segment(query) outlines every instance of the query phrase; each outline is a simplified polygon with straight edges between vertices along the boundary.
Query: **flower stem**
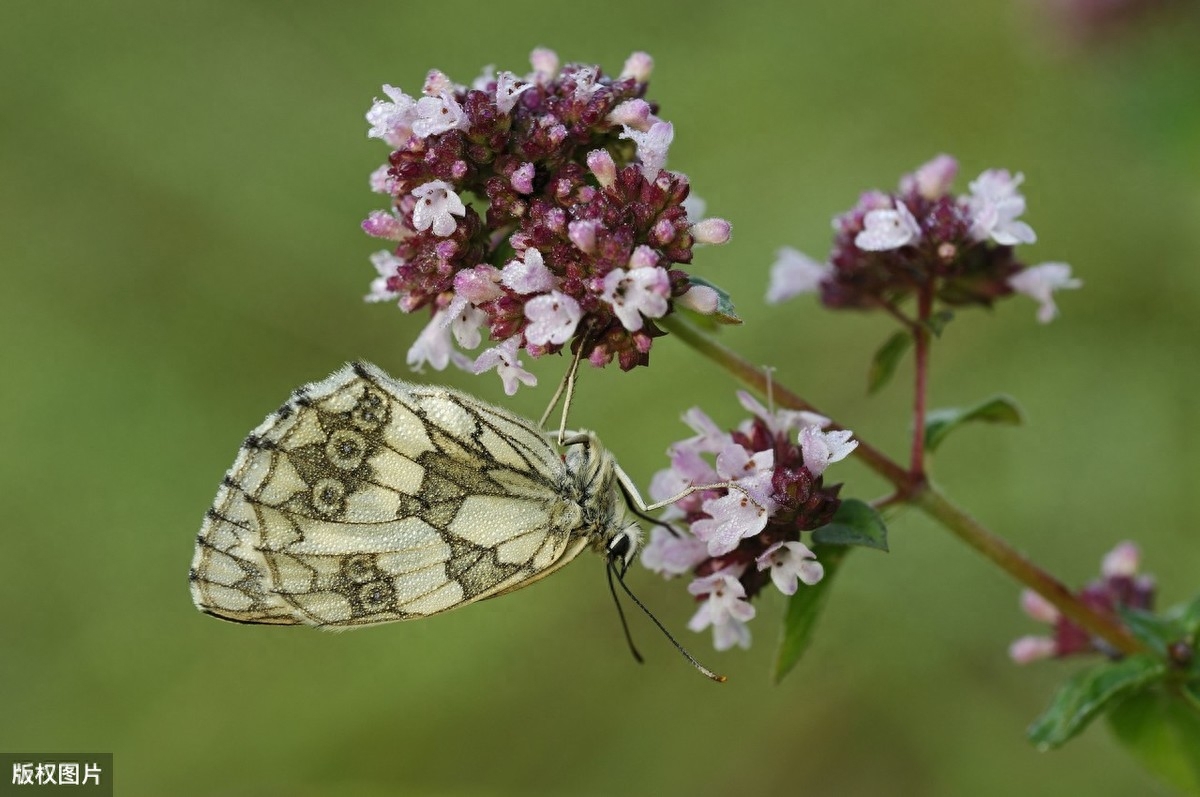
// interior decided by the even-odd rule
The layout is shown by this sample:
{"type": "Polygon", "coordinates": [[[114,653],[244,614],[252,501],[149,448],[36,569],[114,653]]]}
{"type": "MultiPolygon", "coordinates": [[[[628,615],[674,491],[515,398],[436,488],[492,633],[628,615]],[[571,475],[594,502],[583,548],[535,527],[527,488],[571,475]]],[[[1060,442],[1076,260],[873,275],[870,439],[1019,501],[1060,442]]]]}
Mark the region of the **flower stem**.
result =
{"type": "MultiPolygon", "coordinates": [[[[1038,593],[1077,624],[1127,655],[1144,651],[1144,647],[1115,619],[1096,612],[1072,593],[1064,584],[1042,569],[953,503],[920,474],[910,472],[883,453],[856,436],[859,443],[853,454],[896,488],[896,495],[888,499],[889,504],[902,502],[914,505],[1021,583],[1038,593]]],[[[762,393],[766,393],[767,381],[765,372],[677,315],[658,320],[658,324],[748,386],[762,393]]],[[[776,403],[791,409],[821,412],[801,397],[773,380],[772,386],[776,403]]],[[[831,429],[845,428],[834,424],[831,429]]]]}
{"type": "Polygon", "coordinates": [[[932,312],[933,298],[932,284],[921,287],[918,299],[918,323],[912,329],[915,346],[915,379],[914,402],[913,435],[911,448],[910,471],[914,481],[921,482],[925,480],[925,439],[927,392],[930,340],[930,330],[928,323],[932,312]]]}

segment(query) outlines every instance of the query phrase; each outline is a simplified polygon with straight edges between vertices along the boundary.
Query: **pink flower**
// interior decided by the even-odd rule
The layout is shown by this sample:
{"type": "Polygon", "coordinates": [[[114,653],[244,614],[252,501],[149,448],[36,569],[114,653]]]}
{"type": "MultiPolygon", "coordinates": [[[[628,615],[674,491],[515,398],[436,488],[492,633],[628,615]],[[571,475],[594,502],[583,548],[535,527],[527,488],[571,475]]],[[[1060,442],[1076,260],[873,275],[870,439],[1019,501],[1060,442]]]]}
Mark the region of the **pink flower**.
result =
{"type": "Polygon", "coordinates": [[[1008,278],[1008,284],[1015,291],[1026,295],[1040,303],[1037,318],[1042,323],[1048,323],[1057,316],[1058,310],[1051,294],[1057,290],[1081,288],[1082,280],[1072,278],[1070,266],[1064,263],[1050,262],[1027,268],[1008,278]]]}
{"type": "Polygon", "coordinates": [[[462,305],[454,308],[455,312],[450,315],[450,327],[454,337],[460,347],[467,349],[474,349],[479,345],[482,339],[480,328],[486,326],[488,315],[469,303],[459,303],[462,305]]]}
{"type": "Polygon", "coordinates": [[[400,147],[404,145],[412,134],[412,124],[416,118],[415,100],[402,91],[385,83],[382,88],[392,102],[388,102],[375,99],[365,118],[371,125],[367,137],[381,139],[391,146],[400,147]]]}
{"type": "Polygon", "coordinates": [[[830,265],[820,263],[790,247],[783,247],[778,251],[776,260],[771,269],[770,285],[766,297],[768,303],[775,304],[804,293],[818,291],[822,282],[831,274],[830,265]]]}
{"type": "Polygon", "coordinates": [[[630,331],[638,331],[645,325],[642,317],[659,318],[666,314],[668,307],[667,298],[670,292],[670,281],[666,270],[660,267],[648,268],[634,268],[627,272],[621,268],[614,269],[604,277],[602,298],[612,306],[614,314],[619,318],[625,328],[630,331]]]}
{"type": "Polygon", "coordinates": [[[786,595],[794,595],[798,588],[798,581],[810,586],[816,584],[823,578],[824,572],[823,566],[817,561],[814,553],[806,546],[798,542],[779,542],[768,548],[756,561],[759,571],[770,569],[772,579],[778,589],[786,595]]]}
{"type": "Polygon", "coordinates": [[[496,346],[486,350],[476,359],[470,369],[478,374],[495,369],[500,377],[507,395],[514,395],[517,391],[520,383],[530,386],[537,385],[537,380],[535,376],[521,367],[521,362],[517,352],[522,340],[519,335],[508,339],[496,346]]]}
{"type": "Polygon", "coordinates": [[[370,236],[389,240],[400,241],[412,234],[411,230],[405,226],[403,218],[399,217],[394,211],[376,210],[370,213],[367,219],[362,222],[362,229],[370,236]]]}
{"type": "Polygon", "coordinates": [[[388,194],[393,194],[396,182],[394,177],[390,173],[390,164],[384,164],[373,171],[369,177],[369,186],[371,191],[375,193],[388,194]]]}
{"type": "Polygon", "coordinates": [[[703,561],[708,558],[707,547],[704,542],[689,534],[673,535],[658,527],[651,529],[651,539],[642,552],[641,560],[643,565],[649,569],[666,577],[676,576],[690,571],[703,561]]]}
{"type": "Polygon", "coordinates": [[[860,249],[866,251],[885,251],[899,248],[910,244],[921,237],[921,229],[915,218],[903,201],[896,199],[894,209],[878,209],[869,211],[864,218],[864,229],[856,236],[854,243],[860,249]]]}
{"type": "Polygon", "coordinates": [[[728,553],[738,547],[742,539],[756,536],[766,527],[768,520],[768,511],[745,494],[735,489],[730,489],[721,497],[704,501],[703,509],[710,517],[695,521],[691,527],[693,534],[707,543],[709,555],[715,557],[728,553]]]}
{"type": "Polygon", "coordinates": [[[621,79],[631,77],[638,81],[643,83],[648,80],[653,69],[654,63],[653,58],[645,52],[638,51],[631,54],[626,61],[620,74],[621,79]]]}
{"type": "Polygon", "coordinates": [[[824,429],[831,423],[830,419],[817,413],[800,410],[778,409],[774,411],[769,410],[747,392],[739,390],[736,395],[741,406],[761,420],[772,434],[787,436],[791,431],[811,426],[824,429]]]}
{"type": "Polygon", "coordinates": [[[930,200],[936,200],[948,194],[957,175],[958,164],[955,158],[945,154],[940,154],[930,161],[920,166],[912,173],[901,178],[900,189],[906,194],[913,193],[930,200]]]}
{"type": "Polygon", "coordinates": [[[410,348],[407,355],[407,364],[418,373],[426,362],[437,370],[444,370],[450,362],[466,370],[471,370],[471,360],[453,348],[451,341],[450,320],[443,309],[434,314],[430,321],[410,348]]]}
{"type": "Polygon", "coordinates": [[[717,455],[716,462],[717,475],[722,479],[736,484],[756,501],[764,506],[768,511],[775,506],[769,497],[774,463],[774,450],[755,452],[752,457],[742,445],[731,442],[717,455]]]}
{"type": "Polygon", "coordinates": [[[1040,636],[1025,636],[1016,640],[1010,645],[1008,653],[1014,663],[1022,665],[1056,656],[1057,644],[1055,638],[1040,636]]]}
{"type": "Polygon", "coordinates": [[[370,255],[370,259],[379,276],[371,282],[369,293],[364,297],[364,301],[371,302],[389,301],[398,298],[399,294],[389,289],[388,284],[389,279],[394,276],[403,262],[389,251],[383,250],[370,255]]]}
{"type": "Polygon", "coordinates": [[[1137,575],[1140,562],[1140,550],[1136,543],[1130,541],[1126,541],[1119,544],[1103,558],[1101,566],[1101,575],[1106,578],[1131,578],[1137,575]]]}
{"type": "Polygon", "coordinates": [[[523,259],[514,260],[507,264],[502,271],[502,281],[505,286],[518,293],[523,295],[547,292],[557,287],[560,280],[545,266],[541,251],[531,248],[525,250],[523,259]]]}
{"type": "Polygon", "coordinates": [[[1061,615],[1058,609],[1050,603],[1038,593],[1030,589],[1026,589],[1021,592],[1020,601],[1021,607],[1029,617],[1037,621],[1052,625],[1058,621],[1061,615]]]}
{"type": "Polygon", "coordinates": [[[464,270],[455,275],[454,288],[457,296],[478,306],[503,296],[503,290],[499,287],[502,277],[502,272],[493,266],[487,265],[479,265],[471,269],[464,270]]]}
{"type": "Polygon", "coordinates": [[[669,147],[673,140],[673,127],[669,122],[656,122],[645,132],[626,126],[620,137],[633,140],[636,144],[638,158],[640,159],[642,172],[647,179],[653,181],[665,164],[669,147]]]}
{"type": "Polygon", "coordinates": [[[436,180],[425,183],[412,190],[412,194],[417,200],[412,217],[413,226],[418,231],[423,231],[431,228],[435,235],[443,237],[448,236],[454,232],[457,226],[454,216],[464,216],[465,207],[462,201],[446,181],[436,180]]]}
{"type": "Polygon", "coordinates": [[[495,100],[497,108],[505,114],[509,113],[515,105],[520,94],[533,87],[533,83],[524,83],[517,85],[520,80],[513,72],[503,71],[498,76],[496,81],[495,100]]]}
{"type": "Polygon", "coordinates": [[[690,594],[708,597],[688,624],[689,629],[696,632],[702,631],[709,626],[713,627],[714,647],[718,650],[726,650],[736,645],[748,649],[750,642],[750,633],[744,624],[756,615],[756,609],[744,599],[746,594],[744,587],[734,576],[726,571],[692,581],[688,588],[690,594]]]}
{"type": "Polygon", "coordinates": [[[972,215],[972,236],[977,240],[991,239],[1002,245],[1012,245],[1036,242],[1036,235],[1029,225],[1016,219],[1025,211],[1025,198],[1015,190],[1024,179],[1022,174],[1012,175],[1006,170],[986,170],[974,181],[968,185],[972,195],[967,200],[967,205],[972,215]]]}
{"type": "Polygon", "coordinates": [[[560,62],[557,54],[551,49],[538,47],[530,53],[530,62],[533,69],[530,80],[539,84],[549,83],[558,75],[560,62]]]}
{"type": "Polygon", "coordinates": [[[412,133],[419,138],[424,138],[456,129],[467,129],[467,118],[462,108],[449,91],[443,91],[437,96],[423,97],[416,102],[416,118],[412,123],[412,133]]]}
{"type": "Polygon", "coordinates": [[[548,294],[537,296],[527,302],[524,309],[526,317],[530,322],[525,331],[525,338],[528,342],[539,346],[564,344],[570,339],[584,314],[575,299],[554,289],[548,294]]]}
{"type": "Polygon", "coordinates": [[[857,447],[858,442],[850,439],[853,433],[849,430],[841,430],[825,432],[815,426],[807,426],[801,431],[799,440],[802,450],[805,467],[815,476],[820,476],[829,464],[842,460],[857,447]]]}

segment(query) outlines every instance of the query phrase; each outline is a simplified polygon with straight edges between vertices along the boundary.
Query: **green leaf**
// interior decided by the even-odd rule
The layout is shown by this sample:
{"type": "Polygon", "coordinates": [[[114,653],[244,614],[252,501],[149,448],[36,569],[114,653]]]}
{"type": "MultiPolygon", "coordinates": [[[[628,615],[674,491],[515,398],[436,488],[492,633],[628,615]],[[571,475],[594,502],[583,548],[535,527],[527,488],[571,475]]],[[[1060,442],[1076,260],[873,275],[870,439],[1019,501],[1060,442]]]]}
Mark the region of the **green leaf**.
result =
{"type": "Polygon", "coordinates": [[[1177,621],[1189,640],[1196,641],[1200,633],[1200,595],[1187,602],[1174,606],[1164,612],[1164,616],[1177,621]]]}
{"type": "Polygon", "coordinates": [[[809,646],[816,622],[827,601],[830,587],[834,577],[851,548],[843,546],[833,546],[816,543],[811,548],[824,568],[824,575],[821,581],[811,586],[800,584],[796,593],[790,597],[784,618],[782,635],[776,658],[773,676],[775,683],[779,683],[795,666],[809,646]]]}
{"type": "Polygon", "coordinates": [[[1025,734],[1040,750],[1052,749],[1060,746],[1080,732],[1102,712],[1111,708],[1119,699],[1144,690],[1150,685],[1162,680],[1168,670],[1164,662],[1148,654],[1139,654],[1114,662],[1104,662],[1085,669],[1074,676],[1060,689],[1048,709],[1033,722],[1025,734]]]}
{"type": "Polygon", "coordinates": [[[1110,729],[1120,744],[1125,747],[1142,766],[1172,786],[1188,794],[1200,795],[1200,711],[1164,688],[1147,690],[1131,696],[1117,705],[1109,712],[1108,719],[1110,729]]]}
{"type": "Polygon", "coordinates": [[[975,421],[1012,425],[1019,425],[1024,422],[1021,410],[1014,400],[1004,395],[998,395],[988,399],[973,407],[965,409],[955,408],[932,410],[926,414],[925,445],[928,451],[934,451],[951,431],[966,422],[975,421]]]}
{"type": "Polygon", "coordinates": [[[1117,611],[1123,623],[1138,640],[1144,643],[1162,658],[1168,658],[1170,648],[1173,644],[1184,639],[1187,635],[1182,623],[1164,616],[1157,616],[1147,611],[1125,607],[1118,607],[1117,611]]]}
{"type": "Polygon", "coordinates": [[[824,545],[839,546],[861,546],[888,551],[886,526],[880,514],[868,504],[858,499],[847,499],[842,502],[830,523],[815,530],[812,535],[814,542],[824,545]]]}
{"type": "Polygon", "coordinates": [[[899,331],[888,338],[876,352],[871,362],[868,374],[868,383],[867,390],[869,394],[874,394],[889,382],[904,354],[912,346],[912,337],[905,331],[899,331]]]}
{"type": "Polygon", "coordinates": [[[705,314],[677,305],[680,309],[685,310],[692,319],[700,325],[711,330],[720,324],[727,325],[740,325],[742,321],[735,311],[730,294],[714,284],[700,277],[693,275],[689,275],[689,283],[694,286],[702,286],[710,288],[716,292],[718,297],[717,309],[712,313],[705,314]]]}
{"type": "Polygon", "coordinates": [[[949,310],[941,310],[931,315],[924,323],[932,332],[936,337],[940,337],[945,328],[954,317],[954,313],[949,310]]]}

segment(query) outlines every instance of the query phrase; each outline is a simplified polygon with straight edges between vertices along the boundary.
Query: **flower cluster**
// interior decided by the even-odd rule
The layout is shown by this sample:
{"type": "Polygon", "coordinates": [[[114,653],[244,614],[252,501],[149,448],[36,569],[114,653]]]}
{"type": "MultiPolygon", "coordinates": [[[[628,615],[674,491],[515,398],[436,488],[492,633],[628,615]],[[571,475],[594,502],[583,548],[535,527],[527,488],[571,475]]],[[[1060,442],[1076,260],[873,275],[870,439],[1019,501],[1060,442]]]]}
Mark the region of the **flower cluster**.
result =
{"type": "Polygon", "coordinates": [[[652,339],[662,333],[654,323],[680,303],[702,312],[714,312],[719,298],[713,288],[692,285],[682,266],[691,262],[694,244],[723,244],[731,234],[724,219],[700,219],[699,202],[690,198],[687,177],[664,169],[674,127],[657,116],[657,105],[644,99],[653,60],[645,53],[634,53],[616,78],[594,66],[560,64],[554,52],[540,48],[531,55],[532,72],[524,76],[488,69],[467,88],[438,71],[430,71],[418,100],[387,84],[367,114],[369,134],[394,148],[387,163],[372,174],[371,188],[392,198],[391,208],[373,212],[362,224],[368,234],[394,243],[371,258],[378,272],[367,301],[395,301],[405,313],[428,307],[433,318],[408,353],[410,366],[443,369],[448,363],[479,373],[496,368],[509,394],[535,378],[521,367],[520,350],[536,357],[572,346],[597,367],[616,359],[623,370],[647,363],[652,339]],[[495,344],[473,359],[460,350],[480,346],[485,334],[495,344]]]}
{"type": "MultiPolygon", "coordinates": [[[[1156,587],[1153,577],[1138,574],[1140,555],[1138,547],[1133,542],[1123,542],[1107,554],[1102,562],[1100,579],[1089,584],[1078,593],[1081,600],[1097,612],[1114,618],[1118,608],[1152,610],[1156,587]]],[[[1083,629],[1059,613],[1057,609],[1037,593],[1026,589],[1021,596],[1021,607],[1033,619],[1053,626],[1053,636],[1025,636],[1013,642],[1009,649],[1009,655],[1016,663],[1023,664],[1046,658],[1093,652],[1111,653],[1111,649],[1100,640],[1093,638],[1083,629]]]]}
{"type": "Polygon", "coordinates": [[[1047,263],[1029,268],[1015,258],[1013,246],[1036,241],[1034,230],[1020,218],[1025,210],[1025,199],[1018,191],[1024,175],[989,169],[969,184],[969,195],[954,196],[950,192],[959,167],[953,157],[940,155],[902,178],[897,192],[868,191],[861,196],[855,208],[834,219],[834,245],[827,263],[819,263],[791,248],[782,249],[772,271],[767,300],[775,303],[805,292],[819,291],[823,304],[832,309],[895,308],[905,297],[926,290],[947,306],[990,305],[997,299],[1017,291],[1035,299],[1040,305],[1038,317],[1045,324],[1058,314],[1051,295],[1054,290],[1081,287],[1065,263],[1047,263]]]}
{"type": "Polygon", "coordinates": [[[749,645],[750,635],[746,623],[756,613],[749,601],[771,581],[785,595],[795,594],[799,581],[812,586],[825,574],[812,551],[800,541],[801,533],[828,524],[841,503],[838,496],[841,485],[825,486],[822,475],[829,464],[845,458],[857,445],[847,430],[826,431],[830,419],[808,412],[768,410],[748,394],[739,392],[740,403],[755,416],[731,432],[724,432],[699,408],[690,409],[682,418],[697,434],[670,447],[671,467],[656,474],[649,490],[655,500],[669,500],[690,487],[713,485],[674,502],[662,518],[666,521],[682,521],[689,529],[677,532],[655,527],[641,558],[645,566],[669,578],[691,572],[696,576],[687,589],[702,603],[688,627],[697,632],[711,626],[717,650],[749,645]]]}

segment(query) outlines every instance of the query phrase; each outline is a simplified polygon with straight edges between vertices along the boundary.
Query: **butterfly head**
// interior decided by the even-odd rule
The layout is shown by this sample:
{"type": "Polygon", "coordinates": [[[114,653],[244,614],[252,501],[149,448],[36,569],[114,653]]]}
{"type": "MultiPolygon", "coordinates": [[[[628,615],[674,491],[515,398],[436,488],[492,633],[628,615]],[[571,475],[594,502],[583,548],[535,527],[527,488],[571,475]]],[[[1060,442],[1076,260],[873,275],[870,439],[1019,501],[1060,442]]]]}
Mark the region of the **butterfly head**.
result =
{"type": "Polygon", "coordinates": [[[612,536],[607,545],[607,556],[611,563],[618,564],[622,573],[630,566],[642,542],[642,531],[638,523],[634,522],[629,524],[612,536]]]}

